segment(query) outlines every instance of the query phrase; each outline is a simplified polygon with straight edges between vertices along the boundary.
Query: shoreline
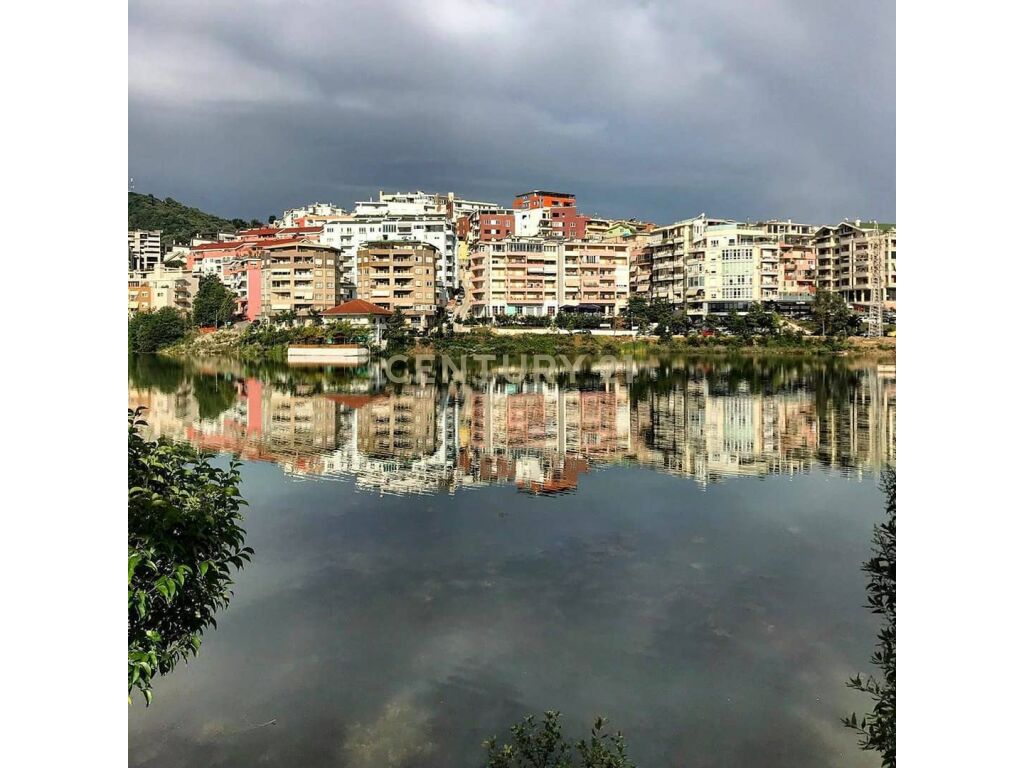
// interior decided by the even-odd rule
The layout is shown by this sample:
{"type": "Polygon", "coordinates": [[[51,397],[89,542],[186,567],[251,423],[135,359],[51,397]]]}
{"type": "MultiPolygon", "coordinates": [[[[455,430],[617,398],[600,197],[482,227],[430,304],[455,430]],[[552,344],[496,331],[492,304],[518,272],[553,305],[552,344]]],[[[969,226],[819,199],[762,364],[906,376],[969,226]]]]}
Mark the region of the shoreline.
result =
{"type": "MultiPolygon", "coordinates": [[[[721,337],[677,336],[667,341],[648,336],[640,339],[582,334],[529,334],[510,336],[495,334],[485,330],[476,330],[438,339],[416,339],[414,343],[393,353],[414,356],[510,355],[567,355],[596,357],[621,355],[650,357],[699,355],[759,357],[835,357],[872,358],[884,362],[896,362],[896,338],[890,337],[873,339],[854,337],[841,340],[831,340],[808,336],[753,337],[745,340],[739,337],[721,337]]],[[[243,342],[243,334],[232,328],[204,334],[193,334],[161,350],[157,354],[181,359],[234,358],[249,362],[286,362],[288,343],[268,347],[243,342]]],[[[387,353],[375,352],[374,357],[388,357],[387,353]]]]}

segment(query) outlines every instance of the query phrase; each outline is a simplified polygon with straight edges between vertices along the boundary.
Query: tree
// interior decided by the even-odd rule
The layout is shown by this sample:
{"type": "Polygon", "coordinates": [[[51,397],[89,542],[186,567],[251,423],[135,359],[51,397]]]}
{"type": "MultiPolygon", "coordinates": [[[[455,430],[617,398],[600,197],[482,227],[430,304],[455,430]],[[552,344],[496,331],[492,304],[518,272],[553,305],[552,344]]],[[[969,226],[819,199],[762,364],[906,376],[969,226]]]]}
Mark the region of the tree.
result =
{"type": "Polygon", "coordinates": [[[673,308],[670,302],[664,298],[655,298],[650,304],[648,309],[647,318],[650,323],[657,323],[658,326],[657,331],[659,337],[663,340],[671,339],[672,331],[671,324],[673,312],[673,308]]]}
{"type": "Polygon", "coordinates": [[[289,309],[287,310],[282,310],[274,316],[274,321],[287,326],[292,327],[298,318],[297,312],[293,309],[289,309]]]}
{"type": "Polygon", "coordinates": [[[580,739],[573,746],[563,738],[559,721],[560,713],[556,711],[547,711],[542,724],[538,726],[532,714],[510,729],[513,742],[499,746],[495,737],[483,742],[488,751],[487,768],[634,768],[634,764],[627,755],[625,739],[621,733],[609,734],[603,731],[606,721],[598,717],[591,731],[589,740],[580,739]]]}
{"type": "Polygon", "coordinates": [[[138,689],[150,703],[153,677],[171,671],[177,662],[197,653],[206,626],[216,626],[215,612],[226,607],[231,596],[231,569],[239,569],[250,560],[253,550],[245,545],[240,510],[245,503],[239,492],[239,465],[233,461],[227,470],[211,466],[206,455],[185,444],[144,440],[139,429],[145,425],[141,409],[129,410],[128,449],[128,695],[138,689]]]}
{"type": "Polygon", "coordinates": [[[277,220],[276,215],[272,214],[267,217],[268,226],[269,225],[273,225],[276,221],[277,220]]]}
{"type": "Polygon", "coordinates": [[[205,275],[200,277],[198,289],[193,302],[193,321],[198,326],[219,326],[230,321],[235,314],[237,303],[236,295],[222,283],[219,277],[215,275],[205,275]]]}
{"type": "Polygon", "coordinates": [[[393,351],[400,350],[408,347],[411,342],[411,335],[405,321],[405,317],[400,308],[396,307],[387,320],[383,332],[383,338],[387,343],[388,350],[393,351]]]}
{"type": "Polygon", "coordinates": [[[629,296],[625,310],[626,321],[629,327],[637,326],[640,333],[643,334],[648,330],[650,325],[648,317],[649,311],[649,305],[647,299],[641,296],[629,296]]]}
{"type": "Polygon", "coordinates": [[[319,326],[323,325],[323,313],[315,307],[311,307],[308,311],[308,315],[312,322],[313,326],[319,326]]]}
{"type": "Polygon", "coordinates": [[[873,613],[882,615],[884,620],[870,661],[884,673],[881,682],[870,675],[865,680],[858,673],[846,683],[851,688],[869,694],[875,703],[872,711],[858,718],[856,712],[843,719],[844,725],[859,732],[861,749],[881,752],[883,768],[895,768],[896,738],[896,537],[896,471],[890,467],[883,473],[882,488],[886,496],[886,520],[874,526],[873,555],[861,568],[868,576],[868,606],[873,613]]]}
{"type": "Polygon", "coordinates": [[[176,308],[165,307],[155,312],[139,312],[129,319],[128,328],[128,338],[129,350],[138,353],[153,353],[180,340],[185,334],[187,325],[185,318],[176,308]]]}
{"type": "Polygon", "coordinates": [[[435,336],[441,337],[449,335],[450,314],[446,307],[440,304],[435,307],[434,322],[435,336]]]}
{"type": "Polygon", "coordinates": [[[821,329],[821,335],[827,337],[845,337],[850,331],[851,321],[856,322],[851,310],[841,296],[826,290],[816,292],[812,305],[811,310],[816,323],[821,329]]]}
{"type": "Polygon", "coordinates": [[[749,306],[747,317],[747,324],[750,330],[761,335],[773,335],[777,334],[780,324],[779,318],[777,314],[768,310],[759,302],[754,302],[749,306]]]}

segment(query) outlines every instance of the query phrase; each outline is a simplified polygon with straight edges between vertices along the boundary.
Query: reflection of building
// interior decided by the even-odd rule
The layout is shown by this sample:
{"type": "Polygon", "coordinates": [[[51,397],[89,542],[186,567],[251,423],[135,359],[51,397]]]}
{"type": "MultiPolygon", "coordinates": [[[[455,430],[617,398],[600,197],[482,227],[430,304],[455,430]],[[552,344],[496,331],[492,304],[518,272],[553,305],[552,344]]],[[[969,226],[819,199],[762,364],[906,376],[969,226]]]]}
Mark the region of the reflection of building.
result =
{"type": "Polygon", "coordinates": [[[779,365],[763,387],[751,387],[759,379],[743,368],[721,362],[708,366],[692,363],[674,370],[641,368],[631,385],[616,376],[582,389],[541,381],[508,382],[495,378],[459,389],[411,384],[398,391],[380,390],[371,378],[348,383],[343,393],[324,393],[327,378],[284,386],[213,370],[185,375],[174,392],[130,387],[129,404],[147,406],[146,420],[152,434],[190,442],[204,449],[236,453],[249,460],[274,461],[292,475],[353,476],[358,487],[391,493],[436,492],[489,483],[512,483],[528,493],[555,493],[575,490],[584,475],[600,465],[627,462],[686,477],[703,484],[729,477],[803,473],[817,465],[847,473],[872,472],[895,460],[895,365],[857,368],[779,365]]]}

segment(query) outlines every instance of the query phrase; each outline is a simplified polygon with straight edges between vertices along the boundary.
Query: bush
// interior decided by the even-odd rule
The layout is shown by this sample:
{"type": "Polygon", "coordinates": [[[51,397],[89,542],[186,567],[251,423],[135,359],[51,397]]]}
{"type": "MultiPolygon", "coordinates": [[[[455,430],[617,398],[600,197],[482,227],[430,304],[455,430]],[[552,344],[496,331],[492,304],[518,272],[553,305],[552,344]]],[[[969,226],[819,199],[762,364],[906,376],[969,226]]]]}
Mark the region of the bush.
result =
{"type": "Polygon", "coordinates": [[[512,743],[498,746],[495,737],[483,742],[488,751],[487,768],[633,768],[634,764],[627,755],[625,739],[621,733],[609,734],[604,732],[605,721],[599,717],[592,728],[589,740],[580,739],[572,745],[563,738],[559,721],[560,712],[547,711],[542,725],[537,725],[533,716],[528,716],[520,723],[511,727],[512,743]]]}
{"type": "Polygon", "coordinates": [[[128,699],[136,688],[151,702],[153,676],[171,671],[177,662],[197,653],[204,628],[215,623],[214,612],[227,606],[231,593],[231,568],[241,568],[250,558],[253,549],[244,546],[244,531],[240,526],[240,507],[246,503],[240,495],[238,465],[234,461],[226,471],[212,466],[207,457],[188,445],[144,440],[138,429],[145,424],[140,410],[129,410],[128,451],[128,699]]]}
{"type": "Polygon", "coordinates": [[[128,324],[128,342],[130,351],[142,353],[151,353],[177,342],[184,337],[188,326],[185,317],[174,308],[166,307],[154,312],[140,312],[131,317],[128,324]]]}

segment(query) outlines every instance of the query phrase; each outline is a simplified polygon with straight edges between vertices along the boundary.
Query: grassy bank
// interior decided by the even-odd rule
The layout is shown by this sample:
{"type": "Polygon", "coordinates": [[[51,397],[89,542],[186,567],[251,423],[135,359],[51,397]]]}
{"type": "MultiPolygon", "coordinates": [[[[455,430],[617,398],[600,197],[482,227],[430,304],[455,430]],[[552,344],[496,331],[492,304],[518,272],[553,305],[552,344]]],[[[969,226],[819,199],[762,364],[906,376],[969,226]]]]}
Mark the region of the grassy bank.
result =
{"type": "MultiPolygon", "coordinates": [[[[805,355],[815,356],[855,355],[895,361],[896,349],[895,338],[874,339],[854,338],[840,340],[785,333],[769,336],[721,336],[705,337],[694,335],[663,340],[650,337],[638,339],[577,334],[544,334],[500,335],[483,328],[445,338],[418,339],[412,347],[401,351],[410,354],[445,354],[455,358],[465,355],[505,355],[626,356],[639,357],[693,353],[708,354],[805,355]]],[[[324,331],[316,327],[267,329],[259,334],[247,333],[227,329],[205,334],[192,334],[161,352],[170,356],[195,358],[229,356],[252,361],[286,361],[287,345],[297,343],[324,343],[324,331]]],[[[344,341],[360,341],[353,337],[344,341]]]]}

